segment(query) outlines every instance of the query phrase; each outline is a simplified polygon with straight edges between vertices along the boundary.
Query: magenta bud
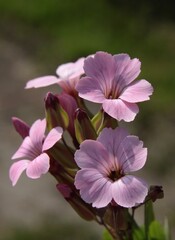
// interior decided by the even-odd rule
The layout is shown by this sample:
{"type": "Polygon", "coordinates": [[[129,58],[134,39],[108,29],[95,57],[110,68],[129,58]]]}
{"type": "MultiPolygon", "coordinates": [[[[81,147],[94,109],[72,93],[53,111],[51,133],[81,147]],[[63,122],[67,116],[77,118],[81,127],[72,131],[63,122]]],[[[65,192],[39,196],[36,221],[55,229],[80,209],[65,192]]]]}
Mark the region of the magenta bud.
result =
{"type": "Polygon", "coordinates": [[[29,132],[30,128],[28,124],[27,124],[22,120],[16,117],[12,117],[12,122],[16,131],[20,134],[23,139],[29,135],[29,132]]]}
{"type": "Polygon", "coordinates": [[[56,110],[57,108],[58,103],[59,105],[59,100],[57,96],[56,96],[50,92],[49,91],[46,95],[45,100],[45,105],[46,109],[52,108],[52,109],[56,110]]]}
{"type": "Polygon", "coordinates": [[[57,96],[49,92],[46,96],[45,98],[45,102],[46,114],[47,123],[49,130],[55,127],[60,126],[64,129],[65,129],[68,127],[69,123],[69,119],[68,115],[61,105],[59,100],[57,96]]]}

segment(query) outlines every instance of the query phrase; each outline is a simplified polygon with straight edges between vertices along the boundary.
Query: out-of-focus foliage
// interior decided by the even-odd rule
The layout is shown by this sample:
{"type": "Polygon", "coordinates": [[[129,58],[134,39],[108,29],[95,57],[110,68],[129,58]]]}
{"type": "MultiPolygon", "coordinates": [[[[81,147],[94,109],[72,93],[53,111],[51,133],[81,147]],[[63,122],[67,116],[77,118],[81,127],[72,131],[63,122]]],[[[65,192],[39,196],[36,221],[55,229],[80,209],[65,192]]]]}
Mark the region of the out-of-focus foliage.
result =
{"type": "Polygon", "coordinates": [[[1,29],[1,33],[18,42],[25,47],[28,52],[49,66],[57,65],[65,61],[74,60],[81,56],[90,54],[100,50],[107,51],[113,53],[126,52],[134,57],[136,56],[140,58],[143,64],[142,75],[150,80],[154,84],[159,85],[153,100],[157,107],[162,106],[166,107],[168,102],[170,105],[174,96],[175,81],[173,81],[175,60],[174,56],[175,52],[174,44],[175,36],[173,6],[166,1],[147,1],[109,0],[85,1],[77,0],[73,1],[69,0],[49,0],[27,1],[21,0],[13,1],[7,0],[5,1],[0,1],[1,29]],[[159,94],[159,98],[155,97],[159,94]]]}

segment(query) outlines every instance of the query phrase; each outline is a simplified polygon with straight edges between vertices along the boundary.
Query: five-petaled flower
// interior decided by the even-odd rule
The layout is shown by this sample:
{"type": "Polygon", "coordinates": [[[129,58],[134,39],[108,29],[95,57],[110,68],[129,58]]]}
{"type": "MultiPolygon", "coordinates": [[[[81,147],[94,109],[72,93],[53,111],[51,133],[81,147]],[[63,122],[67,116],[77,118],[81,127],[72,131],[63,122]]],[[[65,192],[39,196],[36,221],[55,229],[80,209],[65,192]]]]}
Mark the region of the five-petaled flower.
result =
{"type": "Polygon", "coordinates": [[[37,88],[49,86],[56,83],[60,85],[60,86],[65,92],[70,93],[74,92],[75,91],[75,87],[80,78],[84,73],[83,64],[84,66],[84,58],[82,57],[75,62],[71,62],[60,65],[56,70],[56,75],[57,73],[58,77],[52,75],[40,77],[35,79],[33,79],[27,82],[26,87],[27,89],[32,88],[37,88]]]}
{"type": "Polygon", "coordinates": [[[104,110],[108,114],[119,121],[124,120],[128,122],[134,120],[135,117],[139,110],[136,103],[148,100],[153,91],[151,84],[147,80],[134,81],[140,72],[140,68],[141,64],[139,60],[135,58],[131,60],[128,54],[118,54],[113,56],[110,54],[103,52],[98,52],[93,56],[87,57],[84,62],[84,68],[86,76],[81,78],[77,85],[76,89],[79,93],[79,96],[87,100],[98,103],[101,103],[104,110]]]}
{"type": "MultiPolygon", "coordinates": [[[[19,148],[12,157],[12,159],[22,159],[12,164],[11,169],[10,167],[9,175],[13,185],[14,186],[17,182],[20,176],[25,169],[26,169],[26,173],[28,177],[34,179],[38,178],[43,174],[47,173],[49,169],[50,165],[49,160],[50,160],[49,156],[45,151],[51,148],[56,142],[60,140],[63,132],[62,128],[60,127],[53,128],[48,134],[45,138],[46,121],[45,119],[41,120],[39,119],[34,122],[29,131],[29,135],[25,137],[20,147],[19,148]]],[[[18,120],[18,124],[22,125],[23,123],[18,120]]]]}
{"type": "Polygon", "coordinates": [[[83,200],[88,203],[97,208],[101,208],[107,206],[112,200],[119,205],[128,208],[133,207],[138,204],[143,202],[148,192],[147,184],[140,178],[130,175],[129,173],[141,169],[145,164],[147,156],[147,148],[143,148],[143,142],[139,140],[137,136],[128,135],[127,131],[122,128],[117,128],[114,130],[110,128],[104,128],[97,139],[98,140],[86,140],[80,144],[80,149],[75,152],[75,160],[77,164],[81,169],[77,172],[75,179],[75,187],[80,190],[80,194],[83,200]]]}

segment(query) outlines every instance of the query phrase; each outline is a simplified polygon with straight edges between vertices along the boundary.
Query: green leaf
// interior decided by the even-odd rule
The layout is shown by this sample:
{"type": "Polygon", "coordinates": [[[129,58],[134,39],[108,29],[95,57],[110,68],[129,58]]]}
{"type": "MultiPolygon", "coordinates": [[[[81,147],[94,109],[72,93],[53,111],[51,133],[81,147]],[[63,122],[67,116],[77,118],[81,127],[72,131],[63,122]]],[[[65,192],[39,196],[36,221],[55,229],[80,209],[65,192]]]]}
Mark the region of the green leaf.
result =
{"type": "Polygon", "coordinates": [[[154,221],[150,224],[149,231],[149,238],[147,239],[152,240],[166,240],[163,226],[161,226],[161,225],[158,221],[154,221]]]}
{"type": "Polygon", "coordinates": [[[111,236],[107,230],[105,228],[103,235],[103,240],[113,240],[112,236],[111,236]]]}
{"type": "Polygon", "coordinates": [[[145,231],[144,227],[142,227],[135,229],[133,232],[133,240],[145,240],[145,231]]]}
{"type": "Polygon", "coordinates": [[[145,234],[146,240],[148,240],[148,233],[150,225],[155,219],[153,208],[153,204],[151,200],[145,203],[145,207],[144,212],[145,210],[145,216],[144,214],[145,218],[144,220],[145,222],[145,234]]]}

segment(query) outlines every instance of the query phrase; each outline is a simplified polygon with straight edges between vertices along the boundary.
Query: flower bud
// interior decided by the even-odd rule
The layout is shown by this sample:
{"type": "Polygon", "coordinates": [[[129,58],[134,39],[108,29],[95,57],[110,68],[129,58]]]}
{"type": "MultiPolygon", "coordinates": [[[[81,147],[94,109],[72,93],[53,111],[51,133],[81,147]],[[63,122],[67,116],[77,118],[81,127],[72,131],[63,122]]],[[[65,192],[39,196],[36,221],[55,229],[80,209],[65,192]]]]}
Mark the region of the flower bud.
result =
{"type": "Polygon", "coordinates": [[[75,113],[75,118],[74,122],[75,130],[75,134],[78,142],[80,143],[86,139],[91,139],[95,140],[97,137],[97,135],[93,126],[90,119],[85,111],[81,109],[77,109],[75,113]]]}
{"type": "Polygon", "coordinates": [[[30,128],[25,122],[20,119],[16,117],[12,117],[12,122],[14,126],[16,131],[20,134],[23,139],[29,135],[29,132],[30,128]]]}
{"type": "Polygon", "coordinates": [[[103,128],[108,127],[115,129],[118,125],[118,124],[117,120],[108,115],[107,113],[102,110],[101,110],[93,117],[92,122],[93,125],[98,134],[102,131],[103,128]]]}
{"type": "Polygon", "coordinates": [[[57,96],[49,92],[46,96],[45,98],[46,116],[48,128],[49,130],[57,126],[61,126],[64,130],[65,129],[68,127],[69,123],[69,119],[68,115],[61,105],[59,100],[57,96]]]}

